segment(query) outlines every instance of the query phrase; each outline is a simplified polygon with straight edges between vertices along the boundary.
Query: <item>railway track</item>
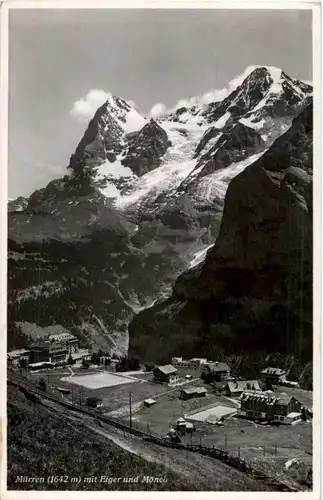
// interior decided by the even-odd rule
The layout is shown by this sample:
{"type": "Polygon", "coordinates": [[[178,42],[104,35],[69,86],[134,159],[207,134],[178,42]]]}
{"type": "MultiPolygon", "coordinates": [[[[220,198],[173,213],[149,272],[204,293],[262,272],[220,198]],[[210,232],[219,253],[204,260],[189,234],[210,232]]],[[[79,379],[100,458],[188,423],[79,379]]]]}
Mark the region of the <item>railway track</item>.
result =
{"type": "Polygon", "coordinates": [[[160,436],[151,433],[149,434],[143,431],[121,422],[116,418],[101,415],[99,411],[90,409],[70,402],[42,391],[35,386],[35,384],[13,372],[9,372],[7,378],[7,382],[17,387],[28,396],[28,394],[33,396],[35,401],[45,399],[49,400],[64,407],[69,410],[78,412],[92,417],[96,420],[110,425],[129,434],[142,438],[142,439],[164,447],[179,449],[202,454],[218,460],[265,483],[275,491],[288,492],[297,492],[299,490],[267,474],[263,471],[258,470],[253,467],[240,458],[234,456],[223,450],[213,447],[208,447],[204,445],[200,445],[177,443],[172,442],[160,436]]]}

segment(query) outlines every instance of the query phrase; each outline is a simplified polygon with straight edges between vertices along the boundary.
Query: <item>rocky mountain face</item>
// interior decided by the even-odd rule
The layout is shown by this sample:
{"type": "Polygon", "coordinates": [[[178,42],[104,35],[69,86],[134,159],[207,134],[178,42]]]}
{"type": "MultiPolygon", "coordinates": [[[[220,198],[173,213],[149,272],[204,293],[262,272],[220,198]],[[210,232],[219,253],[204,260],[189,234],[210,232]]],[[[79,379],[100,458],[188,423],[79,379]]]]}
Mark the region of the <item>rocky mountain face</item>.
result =
{"type": "Polygon", "coordinates": [[[172,283],[179,271],[177,267],[181,261],[178,252],[169,250],[157,256],[147,255],[130,242],[136,227],[124,219],[99,191],[71,189],[63,183],[55,181],[37,196],[31,196],[27,211],[9,214],[8,271],[8,318],[12,342],[21,342],[21,330],[33,323],[40,326],[61,325],[73,332],[87,344],[116,352],[126,352],[128,339],[127,328],[135,310],[152,301],[151,297],[161,293],[165,285],[172,283]],[[171,275],[169,265],[175,274],[171,275]]]}
{"type": "Polygon", "coordinates": [[[8,212],[22,211],[26,209],[28,204],[28,199],[24,197],[20,196],[20,197],[8,201],[8,212]]]}
{"type": "MultiPolygon", "coordinates": [[[[36,191],[23,203],[17,200],[9,205],[9,251],[8,255],[9,333],[8,346],[27,322],[41,326],[62,325],[93,346],[125,352],[128,341],[128,325],[135,313],[170,294],[173,284],[180,273],[202,261],[207,251],[214,243],[219,232],[226,190],[231,180],[267,155],[274,140],[289,129],[293,118],[305,108],[311,98],[312,88],[274,68],[257,68],[222,102],[196,103],[190,107],[175,109],[162,119],[150,119],[143,116],[128,102],[112,95],[96,112],[71,158],[65,177],[51,181],[45,188],[36,191]]],[[[295,176],[299,165],[294,165],[288,176],[295,176]]]]}
{"type": "Polygon", "coordinates": [[[288,353],[309,361],[312,356],[312,154],[313,128],[312,105],[308,105],[294,120],[291,128],[275,141],[271,147],[256,161],[231,181],[227,191],[221,227],[215,244],[208,252],[205,261],[181,275],[177,280],[170,298],[138,314],[130,325],[129,354],[157,361],[166,361],[173,355],[193,356],[197,352],[202,356],[217,355],[219,351],[245,353],[255,351],[288,353]]]}

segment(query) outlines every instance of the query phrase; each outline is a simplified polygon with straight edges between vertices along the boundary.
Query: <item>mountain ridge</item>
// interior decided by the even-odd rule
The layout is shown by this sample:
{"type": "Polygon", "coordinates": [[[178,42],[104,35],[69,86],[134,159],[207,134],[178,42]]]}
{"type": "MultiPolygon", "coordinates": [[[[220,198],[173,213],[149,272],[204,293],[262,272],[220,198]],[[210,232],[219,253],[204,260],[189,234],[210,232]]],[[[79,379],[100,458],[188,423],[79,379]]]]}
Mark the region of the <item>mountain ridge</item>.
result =
{"type": "Polygon", "coordinates": [[[252,73],[221,103],[209,103],[204,124],[197,124],[193,112],[187,122],[169,121],[169,116],[162,119],[145,118],[127,101],[112,95],[96,112],[71,158],[67,175],[34,192],[19,208],[20,212],[13,211],[13,201],[8,208],[9,225],[8,282],[10,326],[14,332],[16,323],[39,321],[40,326],[59,322],[94,345],[109,349],[109,343],[93,318],[97,316],[115,337],[123,353],[127,348],[127,327],[134,313],[161,298],[170,295],[175,279],[195,262],[213,245],[219,232],[226,189],[233,178],[264,155],[276,137],[288,130],[292,119],[306,106],[311,95],[311,88],[292,79],[291,94],[273,92],[273,97],[267,95],[272,85],[287,85],[288,76],[280,72],[282,82],[270,83],[267,70],[263,68],[255,74],[263,74],[260,83],[252,73]],[[45,284],[50,282],[50,299],[44,297],[40,276],[45,284]],[[98,258],[82,257],[82,249],[98,258]],[[65,318],[57,309],[63,300],[65,318]],[[68,262],[57,262],[55,252],[68,262]],[[64,274],[71,266],[67,282],[64,274]],[[240,121],[243,116],[248,120],[247,124],[240,121]],[[219,117],[221,104],[224,113],[219,117]]]}

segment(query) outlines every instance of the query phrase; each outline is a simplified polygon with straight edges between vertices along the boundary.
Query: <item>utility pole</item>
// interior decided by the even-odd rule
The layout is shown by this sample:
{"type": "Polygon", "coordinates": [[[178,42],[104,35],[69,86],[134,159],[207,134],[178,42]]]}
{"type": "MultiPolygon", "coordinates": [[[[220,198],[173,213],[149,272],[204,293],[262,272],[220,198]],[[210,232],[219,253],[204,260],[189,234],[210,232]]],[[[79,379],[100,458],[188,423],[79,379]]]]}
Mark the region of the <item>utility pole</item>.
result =
{"type": "Polygon", "coordinates": [[[132,406],[131,391],[129,394],[129,410],[130,426],[130,433],[132,433],[132,406]]]}
{"type": "Polygon", "coordinates": [[[263,447],[264,455],[265,457],[266,451],[265,446],[263,447]]]}

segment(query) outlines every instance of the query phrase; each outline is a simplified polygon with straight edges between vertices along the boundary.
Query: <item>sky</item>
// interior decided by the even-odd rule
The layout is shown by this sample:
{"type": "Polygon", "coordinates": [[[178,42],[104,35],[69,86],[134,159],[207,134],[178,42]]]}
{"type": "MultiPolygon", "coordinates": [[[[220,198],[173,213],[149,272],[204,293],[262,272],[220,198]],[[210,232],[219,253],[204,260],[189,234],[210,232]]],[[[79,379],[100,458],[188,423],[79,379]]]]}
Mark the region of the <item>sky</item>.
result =
{"type": "Polygon", "coordinates": [[[282,68],[289,76],[312,81],[312,54],[311,11],[283,10],[184,10],[128,9],[82,10],[16,9],[9,12],[9,197],[28,196],[36,189],[42,188],[53,179],[64,175],[71,156],[85,131],[88,121],[108,92],[134,102],[139,110],[146,114],[175,106],[178,101],[216,89],[221,89],[250,65],[267,65],[282,68]]]}

